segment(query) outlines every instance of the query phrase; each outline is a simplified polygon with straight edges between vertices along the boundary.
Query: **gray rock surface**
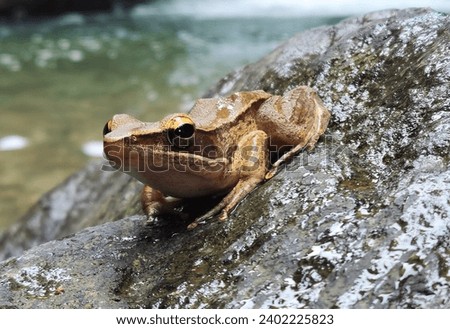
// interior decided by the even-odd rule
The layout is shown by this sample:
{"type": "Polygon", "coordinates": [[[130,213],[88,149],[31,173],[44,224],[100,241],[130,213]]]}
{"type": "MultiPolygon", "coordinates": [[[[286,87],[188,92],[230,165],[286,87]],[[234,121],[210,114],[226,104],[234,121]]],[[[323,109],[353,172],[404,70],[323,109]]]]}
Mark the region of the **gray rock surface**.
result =
{"type": "MultiPolygon", "coordinates": [[[[214,95],[245,89],[262,89],[279,94],[301,83],[314,87],[332,112],[332,121],[327,132],[312,152],[301,154],[275,177],[258,188],[239,205],[227,223],[212,221],[189,232],[183,219],[161,218],[155,226],[145,226],[143,216],[137,215],[110,222],[115,211],[138,212],[135,198],[124,202],[120,189],[129,189],[130,182],[121,182],[118,173],[100,173],[93,183],[83,179],[72,187],[85,193],[85,203],[68,202],[67,214],[87,226],[105,222],[68,237],[43,244],[0,264],[0,306],[46,308],[52,307],[243,308],[292,307],[329,308],[450,308],[450,220],[450,157],[450,17],[424,8],[410,10],[377,12],[299,34],[257,63],[248,66],[223,79],[209,94],[214,95]],[[91,224],[85,221],[87,214],[93,214],[91,224]]],[[[43,216],[40,225],[53,226],[52,218],[43,216]]],[[[63,199],[70,200],[76,194],[70,193],[63,199]]],[[[63,193],[64,187],[52,193],[63,193]]],[[[34,212],[42,212],[41,205],[34,212]]]]}
{"type": "Polygon", "coordinates": [[[27,214],[14,225],[0,235],[0,260],[21,255],[23,251],[49,241],[62,238],[68,235],[78,232],[84,228],[119,219],[129,215],[136,214],[140,209],[140,195],[143,185],[130,177],[118,172],[112,172],[106,163],[94,161],[87,165],[85,169],[71,176],[59,186],[42,197],[36,205],[29,210],[27,214]],[[102,170],[104,164],[108,169],[102,170]]]}

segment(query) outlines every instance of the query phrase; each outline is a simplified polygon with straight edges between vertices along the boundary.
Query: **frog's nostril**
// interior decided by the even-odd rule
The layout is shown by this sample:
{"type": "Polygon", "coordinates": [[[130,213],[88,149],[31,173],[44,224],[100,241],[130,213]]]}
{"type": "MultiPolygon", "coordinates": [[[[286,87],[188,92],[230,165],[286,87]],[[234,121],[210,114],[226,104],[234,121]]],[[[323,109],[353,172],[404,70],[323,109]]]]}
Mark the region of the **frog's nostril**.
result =
{"type": "Polygon", "coordinates": [[[105,125],[103,129],[103,135],[105,135],[111,132],[111,128],[112,122],[110,119],[105,125]]]}

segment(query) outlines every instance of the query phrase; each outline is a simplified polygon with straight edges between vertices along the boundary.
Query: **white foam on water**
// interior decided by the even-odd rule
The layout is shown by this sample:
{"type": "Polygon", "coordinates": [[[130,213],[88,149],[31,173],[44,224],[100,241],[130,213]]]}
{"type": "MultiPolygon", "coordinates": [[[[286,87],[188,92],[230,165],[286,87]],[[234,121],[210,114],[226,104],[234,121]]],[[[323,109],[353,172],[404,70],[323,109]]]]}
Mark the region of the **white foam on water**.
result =
{"type": "Polygon", "coordinates": [[[22,149],[28,146],[29,142],[27,138],[17,135],[10,135],[2,138],[0,138],[0,151],[9,151],[22,149]]]}
{"type": "Polygon", "coordinates": [[[88,141],[82,145],[82,150],[85,155],[92,157],[103,157],[103,142],[101,141],[88,141]]]}
{"type": "Polygon", "coordinates": [[[134,8],[133,14],[137,16],[158,15],[184,15],[197,18],[253,17],[293,17],[316,16],[344,16],[355,15],[383,9],[395,8],[400,9],[412,7],[430,7],[434,9],[446,12],[450,12],[450,1],[446,0],[383,0],[370,2],[358,0],[306,0],[302,1],[294,0],[214,0],[206,2],[201,0],[171,0],[139,5],[134,8]]]}

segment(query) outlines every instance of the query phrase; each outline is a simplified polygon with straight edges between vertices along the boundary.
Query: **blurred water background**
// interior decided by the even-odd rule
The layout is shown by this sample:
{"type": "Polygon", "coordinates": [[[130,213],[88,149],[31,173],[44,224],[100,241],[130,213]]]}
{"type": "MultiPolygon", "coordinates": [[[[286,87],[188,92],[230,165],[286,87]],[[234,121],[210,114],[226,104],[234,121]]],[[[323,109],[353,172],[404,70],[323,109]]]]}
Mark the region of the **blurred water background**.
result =
{"type": "Polygon", "coordinates": [[[154,121],[168,113],[189,110],[195,99],[199,97],[220,78],[239,67],[255,61],[298,32],[317,26],[334,24],[346,17],[380,9],[428,6],[444,12],[450,12],[450,1],[396,1],[316,0],[312,1],[276,0],[166,0],[141,4],[129,9],[87,14],[71,13],[56,17],[28,18],[20,21],[0,20],[0,231],[20,217],[44,193],[81,168],[90,158],[101,157],[101,134],[104,123],[115,113],[129,113],[143,120],[154,121]]]}

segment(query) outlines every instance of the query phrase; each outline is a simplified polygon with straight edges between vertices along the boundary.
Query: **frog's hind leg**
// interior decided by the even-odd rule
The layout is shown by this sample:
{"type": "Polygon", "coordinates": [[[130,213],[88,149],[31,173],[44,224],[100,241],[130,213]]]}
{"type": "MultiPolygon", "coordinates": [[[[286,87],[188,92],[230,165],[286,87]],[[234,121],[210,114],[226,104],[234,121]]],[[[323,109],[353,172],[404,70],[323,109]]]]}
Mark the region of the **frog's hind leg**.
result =
{"type": "Polygon", "coordinates": [[[220,213],[219,220],[223,221],[227,219],[230,213],[237,204],[241,201],[258,185],[263,181],[266,173],[269,161],[268,142],[268,135],[264,132],[259,130],[252,132],[243,138],[240,142],[233,158],[233,163],[232,172],[239,171],[239,181],[227,195],[212,209],[202,216],[198,218],[187,227],[190,229],[194,228],[200,223],[211,217],[220,213]]]}
{"type": "Polygon", "coordinates": [[[272,166],[271,170],[266,174],[265,178],[270,179],[275,175],[282,164],[290,161],[296,155],[305,149],[312,150],[320,137],[326,129],[330,118],[330,113],[324,105],[316,93],[312,88],[305,86],[300,86],[283,95],[281,98],[281,110],[287,118],[297,118],[299,130],[293,133],[289,137],[296,145],[278,159],[272,166]]]}

